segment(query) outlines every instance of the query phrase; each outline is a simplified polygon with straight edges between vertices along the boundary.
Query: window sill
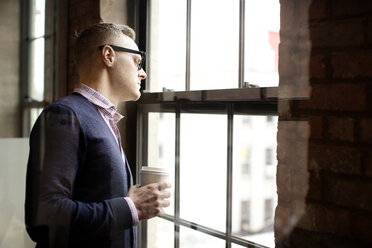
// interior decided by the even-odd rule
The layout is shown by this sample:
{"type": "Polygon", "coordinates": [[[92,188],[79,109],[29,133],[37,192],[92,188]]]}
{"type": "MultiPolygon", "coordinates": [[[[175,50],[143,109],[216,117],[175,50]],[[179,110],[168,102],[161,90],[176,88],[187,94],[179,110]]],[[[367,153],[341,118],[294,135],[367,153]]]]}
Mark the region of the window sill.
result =
{"type": "Polygon", "coordinates": [[[159,92],[151,93],[143,92],[141,97],[138,103],[160,103],[180,101],[197,102],[236,102],[234,101],[243,102],[276,102],[278,94],[278,87],[267,87],[263,88],[245,88],[231,89],[211,90],[189,91],[183,91],[179,92],[171,91],[159,92]]]}

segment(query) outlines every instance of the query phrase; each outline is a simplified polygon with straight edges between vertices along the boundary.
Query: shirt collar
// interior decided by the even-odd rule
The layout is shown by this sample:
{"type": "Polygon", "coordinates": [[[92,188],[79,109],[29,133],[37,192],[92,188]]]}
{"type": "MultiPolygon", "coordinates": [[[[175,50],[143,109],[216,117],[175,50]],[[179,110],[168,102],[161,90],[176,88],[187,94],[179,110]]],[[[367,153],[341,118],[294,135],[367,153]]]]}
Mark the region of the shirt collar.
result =
{"type": "Polygon", "coordinates": [[[122,119],[123,117],[117,110],[117,109],[108,99],[98,92],[90,87],[84,84],[80,83],[73,91],[74,92],[80,94],[86,98],[93,104],[103,112],[108,117],[113,119],[116,123],[122,119]]]}

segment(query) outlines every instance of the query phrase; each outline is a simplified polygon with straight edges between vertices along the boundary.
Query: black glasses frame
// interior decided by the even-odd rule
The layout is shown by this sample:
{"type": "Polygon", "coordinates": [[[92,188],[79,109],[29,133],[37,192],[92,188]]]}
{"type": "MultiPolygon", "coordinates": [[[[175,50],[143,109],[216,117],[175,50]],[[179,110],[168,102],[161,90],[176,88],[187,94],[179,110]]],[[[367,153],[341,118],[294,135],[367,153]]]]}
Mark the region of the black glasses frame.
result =
{"type": "MultiPolygon", "coordinates": [[[[143,67],[144,62],[146,53],[143,51],[135,50],[127,48],[121,47],[115,45],[107,44],[107,46],[111,46],[114,51],[118,51],[132,53],[141,55],[141,60],[139,64],[138,65],[138,70],[141,70],[143,67]]],[[[100,45],[102,46],[97,47],[101,50],[102,50],[105,45],[100,45]]]]}

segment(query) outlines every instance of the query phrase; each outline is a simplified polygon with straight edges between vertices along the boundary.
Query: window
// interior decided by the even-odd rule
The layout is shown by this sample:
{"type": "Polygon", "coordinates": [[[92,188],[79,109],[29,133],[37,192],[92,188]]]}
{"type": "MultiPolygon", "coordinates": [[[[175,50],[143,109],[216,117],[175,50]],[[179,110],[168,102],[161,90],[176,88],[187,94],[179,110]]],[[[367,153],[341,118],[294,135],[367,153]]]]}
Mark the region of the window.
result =
{"type": "MultiPolygon", "coordinates": [[[[273,204],[273,200],[271,199],[265,199],[265,212],[264,221],[266,222],[270,222],[272,219],[274,211],[273,204]]],[[[270,224],[272,224],[271,222],[270,224]]]]}
{"type": "Polygon", "coordinates": [[[59,42],[65,38],[64,34],[65,28],[62,24],[66,20],[60,17],[66,15],[62,12],[66,10],[66,2],[53,0],[22,0],[22,47],[21,51],[22,55],[21,66],[21,93],[23,118],[22,119],[22,130],[23,136],[28,136],[33,125],[40,113],[46,105],[56,99],[57,84],[56,78],[64,74],[62,71],[65,66],[66,51],[58,51],[57,46],[61,48],[65,41],[59,42]],[[56,31],[57,21],[60,26],[58,33],[56,31]]]}
{"type": "Polygon", "coordinates": [[[265,199],[272,199],[273,208],[276,202],[276,186],[275,177],[262,177],[268,170],[275,176],[276,166],[266,167],[266,147],[276,147],[277,97],[278,73],[277,67],[279,35],[279,1],[269,0],[265,1],[213,0],[194,1],[186,0],[153,0],[147,2],[146,9],[146,29],[146,49],[148,56],[146,67],[148,76],[142,97],[137,103],[138,125],[137,173],[141,166],[164,167],[171,172],[173,183],[171,205],[166,211],[166,216],[140,223],[138,247],[149,248],[162,247],[274,247],[273,227],[266,219],[265,199]],[[248,17],[253,11],[261,14],[248,17]],[[268,116],[272,118],[268,126],[268,116]]]}
{"type": "Polygon", "coordinates": [[[24,15],[23,13],[22,51],[23,58],[22,63],[22,98],[24,102],[23,106],[23,135],[27,136],[34,122],[40,113],[43,107],[44,95],[45,56],[45,21],[46,13],[45,9],[46,5],[45,0],[33,0],[27,2],[23,0],[22,4],[24,15]]]}
{"type": "Polygon", "coordinates": [[[271,148],[267,148],[265,151],[265,164],[268,166],[273,165],[273,150],[271,148]]]}
{"type": "Polygon", "coordinates": [[[167,88],[175,91],[217,89],[222,89],[244,87],[258,87],[278,86],[279,79],[278,74],[279,17],[280,6],[278,0],[250,1],[241,1],[213,0],[194,1],[180,0],[151,0],[149,4],[149,42],[147,50],[150,57],[147,70],[149,74],[147,90],[151,92],[160,92],[167,88]]]}
{"type": "Polygon", "coordinates": [[[250,213],[251,215],[250,206],[250,201],[248,200],[246,201],[242,201],[241,204],[241,225],[240,229],[241,233],[249,233],[250,231],[250,227],[249,229],[250,223],[250,213]]]}
{"type": "Polygon", "coordinates": [[[241,151],[241,173],[244,174],[249,174],[250,172],[250,166],[251,162],[250,149],[248,148],[243,148],[241,151]]]}

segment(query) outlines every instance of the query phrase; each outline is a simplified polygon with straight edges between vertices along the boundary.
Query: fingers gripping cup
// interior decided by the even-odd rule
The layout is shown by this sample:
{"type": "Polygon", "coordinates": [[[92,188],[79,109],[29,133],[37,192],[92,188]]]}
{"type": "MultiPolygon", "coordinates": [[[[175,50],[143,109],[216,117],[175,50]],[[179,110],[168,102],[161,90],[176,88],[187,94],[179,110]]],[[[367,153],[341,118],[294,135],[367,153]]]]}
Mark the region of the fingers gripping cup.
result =
{"type": "Polygon", "coordinates": [[[162,168],[154,167],[148,167],[146,166],[141,168],[140,175],[141,181],[141,185],[145,185],[153,183],[164,182],[168,182],[169,180],[169,173],[166,169],[162,168]]]}

